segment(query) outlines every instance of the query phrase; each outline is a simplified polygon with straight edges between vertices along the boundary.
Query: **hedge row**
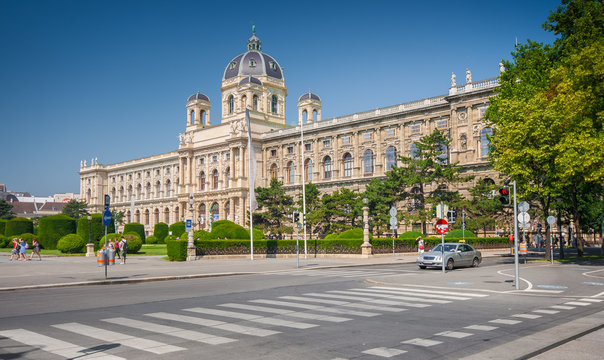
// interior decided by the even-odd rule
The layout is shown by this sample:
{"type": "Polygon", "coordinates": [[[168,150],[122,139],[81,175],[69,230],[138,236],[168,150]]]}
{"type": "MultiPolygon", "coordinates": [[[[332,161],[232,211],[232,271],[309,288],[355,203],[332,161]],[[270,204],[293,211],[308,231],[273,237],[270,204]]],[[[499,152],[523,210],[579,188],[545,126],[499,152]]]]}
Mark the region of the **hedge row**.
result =
{"type": "Polygon", "coordinates": [[[22,234],[27,233],[33,233],[33,222],[27,218],[21,217],[16,217],[6,222],[5,226],[4,235],[8,237],[22,234]]]}
{"type": "Polygon", "coordinates": [[[76,220],[65,215],[59,214],[42,218],[39,220],[38,233],[38,239],[40,244],[47,249],[53,249],[57,248],[58,240],[67,235],[76,233],[76,220]]]}

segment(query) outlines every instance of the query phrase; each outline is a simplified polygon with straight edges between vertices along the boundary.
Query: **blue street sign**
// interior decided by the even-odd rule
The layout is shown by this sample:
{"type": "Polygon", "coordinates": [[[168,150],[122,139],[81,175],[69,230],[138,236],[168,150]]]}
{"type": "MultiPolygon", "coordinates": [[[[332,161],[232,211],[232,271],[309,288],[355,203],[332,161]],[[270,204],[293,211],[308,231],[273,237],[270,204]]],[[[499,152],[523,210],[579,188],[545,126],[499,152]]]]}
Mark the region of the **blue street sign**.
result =
{"type": "Polygon", "coordinates": [[[187,220],[186,221],[186,232],[190,232],[192,227],[192,221],[193,220],[189,219],[187,220]]]}
{"type": "Polygon", "coordinates": [[[102,219],[103,221],[104,226],[109,226],[111,222],[112,216],[110,211],[106,210],[103,213],[102,219]]]}

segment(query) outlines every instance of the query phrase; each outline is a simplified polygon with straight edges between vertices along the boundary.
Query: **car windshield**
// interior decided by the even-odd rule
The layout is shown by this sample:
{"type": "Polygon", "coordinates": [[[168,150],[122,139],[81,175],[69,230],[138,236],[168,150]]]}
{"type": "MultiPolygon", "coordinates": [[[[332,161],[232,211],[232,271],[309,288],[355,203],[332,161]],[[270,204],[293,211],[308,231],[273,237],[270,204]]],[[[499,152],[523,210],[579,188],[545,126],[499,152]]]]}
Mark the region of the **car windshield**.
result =
{"type": "MultiPolygon", "coordinates": [[[[445,252],[454,252],[456,249],[457,245],[451,244],[445,244],[444,247],[445,252]]],[[[441,245],[437,245],[432,251],[437,252],[442,252],[441,245]]]]}

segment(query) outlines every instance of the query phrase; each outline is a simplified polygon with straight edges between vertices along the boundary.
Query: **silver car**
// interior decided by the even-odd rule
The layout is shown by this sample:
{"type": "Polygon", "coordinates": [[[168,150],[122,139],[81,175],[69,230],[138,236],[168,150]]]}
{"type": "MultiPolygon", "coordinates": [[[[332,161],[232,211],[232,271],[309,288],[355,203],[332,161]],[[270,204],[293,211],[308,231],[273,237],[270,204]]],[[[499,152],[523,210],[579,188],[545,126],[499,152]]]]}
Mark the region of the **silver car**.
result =
{"type": "Polygon", "coordinates": [[[457,266],[469,266],[476,267],[481,263],[482,259],[481,252],[476,250],[472,247],[464,243],[444,243],[444,254],[443,256],[442,248],[442,244],[437,245],[435,248],[418,256],[417,261],[419,268],[424,269],[429,266],[432,267],[442,267],[442,261],[444,255],[444,260],[447,269],[450,270],[457,266]]]}

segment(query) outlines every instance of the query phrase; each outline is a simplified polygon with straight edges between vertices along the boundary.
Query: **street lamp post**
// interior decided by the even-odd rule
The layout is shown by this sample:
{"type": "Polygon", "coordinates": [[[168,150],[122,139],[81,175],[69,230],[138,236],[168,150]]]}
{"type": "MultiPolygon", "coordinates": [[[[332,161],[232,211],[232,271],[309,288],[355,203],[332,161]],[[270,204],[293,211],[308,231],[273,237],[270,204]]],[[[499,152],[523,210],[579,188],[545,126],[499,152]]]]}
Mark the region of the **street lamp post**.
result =
{"type": "Polygon", "coordinates": [[[194,234],[192,226],[193,219],[194,215],[193,210],[194,201],[193,197],[193,193],[190,193],[189,198],[189,209],[187,221],[190,221],[191,227],[188,232],[188,236],[187,257],[187,261],[196,260],[196,248],[194,244],[194,234]]]}
{"type": "Polygon", "coordinates": [[[362,201],[363,201],[363,219],[364,223],[363,240],[363,245],[361,246],[362,250],[362,257],[368,257],[372,255],[372,246],[369,242],[369,229],[368,222],[369,224],[368,213],[368,198],[365,196],[362,201]]]}
{"type": "Polygon", "coordinates": [[[88,214],[87,218],[89,225],[89,236],[88,243],[86,246],[87,248],[86,257],[93,257],[94,255],[94,245],[92,244],[91,237],[91,224],[92,216],[88,214]]]}

